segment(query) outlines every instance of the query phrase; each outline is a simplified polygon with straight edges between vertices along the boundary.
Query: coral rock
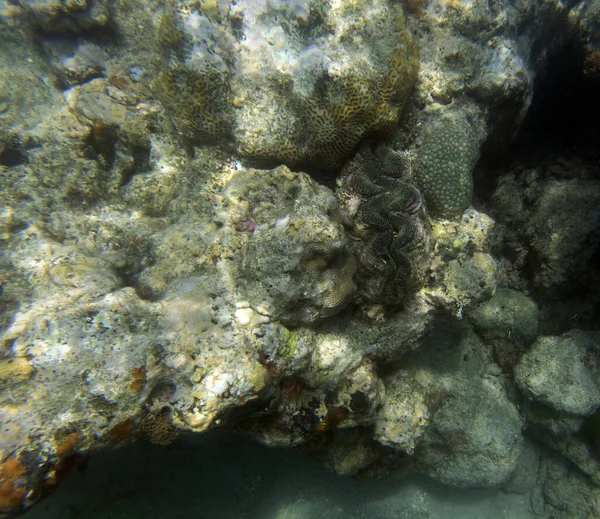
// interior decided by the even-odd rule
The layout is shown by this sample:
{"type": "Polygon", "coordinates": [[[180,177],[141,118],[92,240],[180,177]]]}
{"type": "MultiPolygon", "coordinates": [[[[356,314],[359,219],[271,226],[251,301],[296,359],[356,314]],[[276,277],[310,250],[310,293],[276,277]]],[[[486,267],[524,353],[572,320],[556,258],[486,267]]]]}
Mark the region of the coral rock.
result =
{"type": "Polygon", "coordinates": [[[466,119],[459,117],[454,117],[431,123],[425,130],[423,143],[420,150],[416,166],[416,177],[420,188],[423,193],[427,207],[431,215],[438,218],[455,218],[460,216],[471,203],[473,185],[472,172],[479,155],[479,142],[477,136],[466,119]]]}
{"type": "Polygon", "coordinates": [[[187,2],[176,2],[174,11],[164,17],[159,32],[159,40],[165,50],[164,69],[156,85],[159,96],[169,111],[178,131],[191,141],[232,136],[238,150],[248,157],[268,159],[293,165],[310,165],[325,169],[338,169],[367,133],[389,129],[396,124],[413,86],[418,68],[417,48],[406,26],[401,6],[381,0],[370,2],[341,2],[333,9],[320,2],[312,1],[297,3],[245,0],[229,5],[221,3],[207,13],[206,4],[198,11],[187,9],[187,2]]]}
{"type": "Polygon", "coordinates": [[[515,371],[516,382],[529,397],[537,401],[550,406],[554,409],[576,415],[585,416],[600,408],[600,334],[596,332],[586,332],[579,330],[572,330],[559,337],[552,336],[539,338],[528,353],[522,358],[515,371]]]}

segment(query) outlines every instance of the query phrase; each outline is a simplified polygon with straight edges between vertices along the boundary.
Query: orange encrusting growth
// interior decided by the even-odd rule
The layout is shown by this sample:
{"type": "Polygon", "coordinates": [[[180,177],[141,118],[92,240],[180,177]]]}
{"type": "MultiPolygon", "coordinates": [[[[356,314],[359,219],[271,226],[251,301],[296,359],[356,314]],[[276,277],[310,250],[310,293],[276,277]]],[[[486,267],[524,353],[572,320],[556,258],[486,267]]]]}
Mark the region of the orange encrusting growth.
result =
{"type": "Polygon", "coordinates": [[[28,491],[27,473],[23,464],[15,457],[8,457],[0,466],[0,512],[7,512],[13,510],[21,505],[28,491]]]}

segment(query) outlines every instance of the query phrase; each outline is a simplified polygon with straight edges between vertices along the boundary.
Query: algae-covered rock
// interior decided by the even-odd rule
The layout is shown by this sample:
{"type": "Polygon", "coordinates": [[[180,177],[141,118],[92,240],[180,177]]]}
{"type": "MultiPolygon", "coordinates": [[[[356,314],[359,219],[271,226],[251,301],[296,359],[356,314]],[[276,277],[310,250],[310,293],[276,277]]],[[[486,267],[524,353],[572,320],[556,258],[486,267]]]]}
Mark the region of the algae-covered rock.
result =
{"type": "Polygon", "coordinates": [[[429,415],[425,429],[415,451],[418,465],[424,472],[449,485],[471,487],[492,487],[501,485],[509,479],[516,466],[523,440],[521,435],[522,421],[515,405],[509,400],[505,387],[506,381],[492,360],[490,351],[471,330],[458,328],[455,321],[445,320],[436,323],[431,329],[427,342],[403,362],[403,369],[398,376],[403,376],[404,369],[411,374],[413,387],[424,397],[429,415]]]}
{"type": "Polygon", "coordinates": [[[110,20],[109,2],[105,0],[23,0],[19,2],[35,25],[45,31],[53,33],[66,31],[79,33],[106,26],[110,20]]]}
{"type": "Polygon", "coordinates": [[[469,313],[477,330],[485,333],[486,337],[494,336],[507,338],[531,340],[535,337],[538,327],[538,307],[536,303],[520,292],[508,289],[498,289],[492,298],[469,313]]]}
{"type": "Polygon", "coordinates": [[[493,219],[484,213],[469,208],[463,215],[459,222],[448,220],[437,221],[433,223],[431,231],[432,249],[430,264],[430,279],[421,291],[422,296],[430,303],[454,314],[459,318],[463,318],[463,312],[489,299],[496,291],[498,264],[490,252],[490,245],[493,238],[495,223],[493,219]]]}
{"type": "Polygon", "coordinates": [[[589,290],[591,286],[597,286],[590,265],[594,262],[600,248],[598,233],[598,207],[600,203],[600,182],[596,180],[550,180],[540,184],[531,195],[534,195],[535,204],[526,226],[532,247],[541,265],[535,272],[534,281],[537,288],[550,296],[582,290],[589,290]]]}
{"type": "Polygon", "coordinates": [[[333,169],[339,167],[366,134],[390,128],[398,121],[417,74],[418,60],[414,41],[405,24],[401,5],[380,0],[369,2],[342,1],[333,9],[320,2],[309,0],[291,2],[244,1],[233,3],[204,4],[195,10],[189,10],[187,2],[175,2],[174,11],[164,16],[159,32],[159,40],[165,51],[165,67],[156,84],[157,93],[170,112],[177,130],[191,141],[232,137],[239,151],[246,156],[291,164],[310,164],[318,168],[333,169]]]}
{"type": "Polygon", "coordinates": [[[522,423],[516,408],[507,398],[502,384],[489,380],[479,380],[461,387],[457,386],[455,391],[445,396],[442,405],[431,418],[431,424],[425,436],[422,453],[418,461],[427,473],[447,484],[465,487],[493,487],[505,483],[513,473],[520,453],[522,423]]]}
{"type": "Polygon", "coordinates": [[[600,335],[596,332],[587,332],[579,330],[572,330],[560,336],[548,336],[539,338],[528,353],[523,356],[515,371],[515,380],[529,398],[549,406],[555,410],[582,416],[588,415],[600,407],[600,335]]]}
{"type": "Polygon", "coordinates": [[[240,283],[242,293],[255,308],[260,307],[271,316],[285,323],[311,323],[337,313],[349,302],[355,291],[353,277],[356,267],[356,262],[349,248],[344,228],[338,212],[336,199],[331,191],[314,183],[305,175],[293,175],[286,167],[280,167],[264,180],[269,182],[273,191],[269,193],[264,192],[260,177],[240,179],[246,194],[239,196],[252,197],[256,209],[262,208],[264,212],[255,214],[258,221],[242,255],[240,283]],[[276,211],[270,215],[264,208],[275,195],[276,205],[272,209],[276,211]]]}
{"type": "Polygon", "coordinates": [[[591,78],[597,78],[600,74],[600,6],[597,0],[585,0],[576,4],[570,13],[571,18],[577,22],[582,29],[580,37],[585,46],[586,54],[584,64],[584,73],[591,78]]]}
{"type": "Polygon", "coordinates": [[[426,289],[426,297],[435,304],[453,310],[460,319],[463,315],[463,309],[475,304],[482,302],[492,296],[496,287],[496,273],[497,267],[496,262],[491,255],[483,253],[476,253],[471,257],[458,258],[450,261],[443,270],[443,277],[439,286],[433,287],[433,290],[426,289]]]}
{"type": "Polygon", "coordinates": [[[577,470],[570,467],[568,462],[556,456],[545,460],[542,466],[542,472],[544,476],[543,495],[546,502],[545,512],[548,516],[563,519],[568,519],[572,517],[597,517],[600,513],[600,489],[596,486],[590,485],[586,477],[577,470]]]}
{"type": "Polygon", "coordinates": [[[11,136],[9,132],[12,128],[19,129],[31,127],[44,115],[52,112],[54,106],[61,103],[60,94],[45,80],[45,75],[51,74],[49,65],[42,59],[31,59],[27,47],[31,42],[21,36],[20,41],[8,38],[0,40],[0,156],[10,150],[24,152],[20,148],[28,143],[18,142],[25,140],[19,134],[11,136]]]}

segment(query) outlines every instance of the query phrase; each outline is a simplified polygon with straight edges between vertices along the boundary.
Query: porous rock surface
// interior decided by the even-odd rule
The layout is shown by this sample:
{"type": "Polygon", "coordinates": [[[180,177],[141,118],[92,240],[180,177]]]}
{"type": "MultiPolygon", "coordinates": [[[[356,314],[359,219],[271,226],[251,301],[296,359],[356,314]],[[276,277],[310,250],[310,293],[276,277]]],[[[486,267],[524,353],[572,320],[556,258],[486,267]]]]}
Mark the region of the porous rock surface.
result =
{"type": "Polygon", "coordinates": [[[515,379],[520,388],[531,398],[557,410],[576,415],[585,416],[600,408],[600,335],[596,332],[586,332],[579,330],[572,330],[559,337],[540,337],[529,352],[525,354],[516,368],[515,379]]]}
{"type": "Polygon", "coordinates": [[[448,323],[441,323],[430,332],[429,344],[416,351],[408,361],[413,367],[424,368],[423,372],[415,377],[422,387],[432,413],[422,439],[417,448],[418,462],[422,470],[443,482],[458,486],[473,487],[492,487],[501,485],[509,479],[515,469],[523,440],[521,433],[522,420],[514,403],[510,401],[504,387],[504,379],[490,358],[490,350],[471,332],[462,332],[448,323]]]}
{"type": "Polygon", "coordinates": [[[246,203],[251,210],[248,214],[248,224],[256,227],[244,250],[240,273],[241,292],[256,306],[260,306],[273,317],[287,324],[308,324],[338,313],[350,301],[356,289],[353,277],[356,270],[356,261],[350,249],[337,203],[330,190],[315,184],[305,175],[295,175],[283,167],[277,170],[250,178],[244,173],[234,176],[229,194],[246,203]],[[279,197],[264,186],[284,184],[289,202],[282,205],[279,197]],[[263,218],[254,222],[253,213],[260,206],[263,218]]]}
{"type": "Polygon", "coordinates": [[[485,331],[489,339],[492,334],[499,337],[521,338],[526,340],[535,338],[538,330],[539,312],[538,305],[522,293],[514,290],[500,288],[490,299],[472,311],[470,316],[476,329],[485,331]]]}

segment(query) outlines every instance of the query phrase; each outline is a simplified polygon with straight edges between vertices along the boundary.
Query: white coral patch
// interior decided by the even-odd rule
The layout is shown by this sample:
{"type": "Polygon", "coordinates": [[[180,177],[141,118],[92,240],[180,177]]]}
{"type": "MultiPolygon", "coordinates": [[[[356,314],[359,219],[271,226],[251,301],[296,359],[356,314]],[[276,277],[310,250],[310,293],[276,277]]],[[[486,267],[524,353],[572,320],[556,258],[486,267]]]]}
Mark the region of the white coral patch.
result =
{"type": "Polygon", "coordinates": [[[250,308],[239,308],[235,311],[234,315],[239,325],[247,325],[251,322],[254,315],[254,311],[250,308]]]}
{"type": "Polygon", "coordinates": [[[291,216],[287,215],[285,217],[277,220],[274,226],[278,229],[284,229],[288,227],[290,221],[290,217],[291,216]]]}
{"type": "Polygon", "coordinates": [[[207,376],[204,382],[204,384],[208,392],[209,392],[216,396],[220,396],[224,394],[229,388],[234,378],[232,374],[224,373],[218,373],[216,374],[207,376]]]}

